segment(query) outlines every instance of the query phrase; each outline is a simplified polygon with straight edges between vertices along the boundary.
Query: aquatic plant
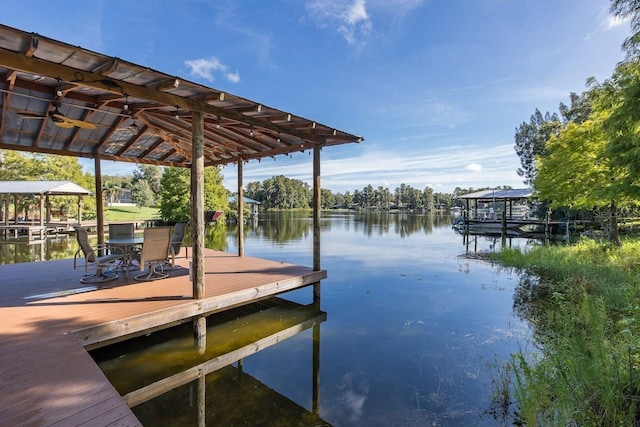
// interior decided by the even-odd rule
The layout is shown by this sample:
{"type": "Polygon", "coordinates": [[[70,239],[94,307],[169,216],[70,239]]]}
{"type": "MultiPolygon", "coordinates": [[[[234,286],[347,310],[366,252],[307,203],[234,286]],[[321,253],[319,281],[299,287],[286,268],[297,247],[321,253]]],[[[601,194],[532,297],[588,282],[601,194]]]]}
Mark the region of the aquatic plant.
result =
{"type": "Polygon", "coordinates": [[[516,313],[532,325],[533,335],[539,350],[533,353],[519,352],[503,367],[499,377],[509,373],[513,380],[497,382],[498,387],[494,394],[510,404],[509,396],[515,403],[515,423],[526,425],[637,425],[639,420],[640,385],[638,371],[640,367],[640,312],[638,278],[640,254],[640,240],[627,240],[621,247],[584,240],[572,246],[540,246],[525,252],[515,249],[509,249],[493,255],[493,259],[508,267],[520,270],[523,276],[514,296],[514,308],[516,313]]]}

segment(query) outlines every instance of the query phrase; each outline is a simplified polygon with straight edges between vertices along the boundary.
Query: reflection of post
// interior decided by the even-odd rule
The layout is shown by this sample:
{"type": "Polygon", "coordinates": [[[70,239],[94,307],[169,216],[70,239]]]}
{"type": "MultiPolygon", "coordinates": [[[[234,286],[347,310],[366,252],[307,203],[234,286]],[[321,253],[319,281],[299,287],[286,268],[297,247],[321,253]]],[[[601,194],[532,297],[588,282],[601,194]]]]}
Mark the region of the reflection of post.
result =
{"type": "Polygon", "coordinates": [[[202,355],[206,350],[206,316],[200,316],[194,319],[194,340],[196,345],[198,349],[198,353],[202,355]]]}
{"type": "Polygon", "coordinates": [[[205,427],[206,423],[206,377],[205,373],[201,371],[198,380],[198,427],[205,427]]]}
{"type": "Polygon", "coordinates": [[[314,414],[319,415],[320,383],[320,324],[317,323],[313,325],[313,388],[312,411],[314,414]]]}

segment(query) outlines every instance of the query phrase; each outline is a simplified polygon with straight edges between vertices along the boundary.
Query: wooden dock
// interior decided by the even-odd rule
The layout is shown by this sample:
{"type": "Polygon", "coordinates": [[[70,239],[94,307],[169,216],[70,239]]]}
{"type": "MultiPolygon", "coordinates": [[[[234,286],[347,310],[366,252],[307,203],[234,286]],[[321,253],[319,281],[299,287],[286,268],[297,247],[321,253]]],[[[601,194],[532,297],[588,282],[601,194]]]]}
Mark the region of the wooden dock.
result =
{"type": "Polygon", "coordinates": [[[20,264],[0,265],[0,336],[0,425],[60,425],[89,425],[94,426],[141,425],[128,406],[90,357],[87,350],[188,321],[194,316],[218,312],[312,284],[326,278],[326,271],[279,262],[247,257],[205,249],[206,298],[194,301],[188,273],[188,261],[184,256],[175,260],[182,268],[171,271],[169,278],[151,282],[137,282],[121,273],[120,278],[97,289],[79,283],[83,270],[74,270],[71,259],[20,264]]]}

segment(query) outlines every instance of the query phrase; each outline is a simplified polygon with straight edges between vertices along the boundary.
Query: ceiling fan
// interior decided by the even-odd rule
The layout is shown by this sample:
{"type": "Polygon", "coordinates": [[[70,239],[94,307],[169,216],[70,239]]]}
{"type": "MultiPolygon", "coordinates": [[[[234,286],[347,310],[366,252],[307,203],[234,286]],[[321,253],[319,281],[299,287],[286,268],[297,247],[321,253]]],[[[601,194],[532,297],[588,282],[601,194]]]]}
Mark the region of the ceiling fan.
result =
{"type": "Polygon", "coordinates": [[[92,123],[81,120],[69,118],[60,113],[58,109],[60,105],[57,101],[52,104],[54,106],[54,110],[49,112],[45,116],[29,112],[18,112],[17,114],[26,119],[43,119],[50,118],[54,124],[62,128],[69,128],[78,127],[91,130],[96,129],[96,125],[92,123]]]}

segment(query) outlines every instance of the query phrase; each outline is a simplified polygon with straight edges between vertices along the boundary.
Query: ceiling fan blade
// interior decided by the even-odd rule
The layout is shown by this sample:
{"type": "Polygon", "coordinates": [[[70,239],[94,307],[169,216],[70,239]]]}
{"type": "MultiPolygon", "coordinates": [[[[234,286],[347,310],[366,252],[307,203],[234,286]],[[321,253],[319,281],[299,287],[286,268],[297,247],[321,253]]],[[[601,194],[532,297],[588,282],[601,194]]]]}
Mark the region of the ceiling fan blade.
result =
{"type": "Polygon", "coordinates": [[[52,117],[57,125],[61,127],[78,127],[91,130],[96,129],[96,125],[81,120],[73,119],[66,117],[60,114],[54,113],[52,117]],[[69,124],[71,126],[60,126],[61,123],[69,124]]]}
{"type": "Polygon", "coordinates": [[[75,126],[75,125],[69,122],[65,121],[53,121],[54,124],[59,127],[64,128],[74,128],[75,126]]]}
{"type": "Polygon", "coordinates": [[[21,117],[27,119],[43,119],[48,117],[49,116],[44,116],[40,114],[26,111],[22,111],[24,112],[17,112],[16,114],[21,117]]]}
{"type": "Polygon", "coordinates": [[[88,122],[80,120],[72,119],[68,119],[70,123],[71,123],[77,127],[92,130],[96,129],[97,127],[95,124],[88,122]]]}

